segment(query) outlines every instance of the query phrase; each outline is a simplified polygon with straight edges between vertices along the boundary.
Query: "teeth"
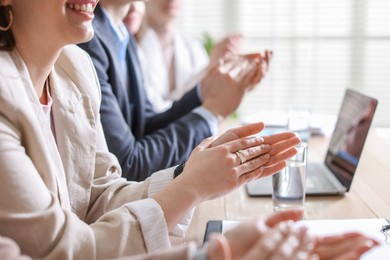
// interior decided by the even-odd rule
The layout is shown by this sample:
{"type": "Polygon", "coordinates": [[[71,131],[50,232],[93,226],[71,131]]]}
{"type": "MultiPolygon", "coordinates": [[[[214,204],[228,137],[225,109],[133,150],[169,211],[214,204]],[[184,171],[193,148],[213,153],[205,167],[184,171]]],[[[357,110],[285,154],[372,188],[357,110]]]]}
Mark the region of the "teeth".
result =
{"type": "Polygon", "coordinates": [[[87,3],[87,8],[86,12],[93,12],[93,8],[91,3],[89,3],[88,5],[87,3]]]}
{"type": "Polygon", "coordinates": [[[81,4],[75,3],[77,4],[71,4],[71,3],[67,5],[70,9],[73,9],[79,11],[91,13],[93,12],[93,7],[91,3],[85,4],[81,4]]]}

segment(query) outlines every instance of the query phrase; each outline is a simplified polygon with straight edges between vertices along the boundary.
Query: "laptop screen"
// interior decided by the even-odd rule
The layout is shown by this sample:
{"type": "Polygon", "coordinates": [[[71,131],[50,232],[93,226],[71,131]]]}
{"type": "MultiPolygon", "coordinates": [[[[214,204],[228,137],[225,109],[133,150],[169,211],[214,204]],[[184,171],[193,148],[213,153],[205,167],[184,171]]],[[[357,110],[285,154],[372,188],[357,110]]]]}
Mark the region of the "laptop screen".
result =
{"type": "Polygon", "coordinates": [[[328,151],[325,159],[325,163],[335,175],[340,182],[349,190],[362,152],[363,148],[377,105],[378,101],[355,91],[347,89],[339,113],[335,128],[331,138],[328,151]]]}

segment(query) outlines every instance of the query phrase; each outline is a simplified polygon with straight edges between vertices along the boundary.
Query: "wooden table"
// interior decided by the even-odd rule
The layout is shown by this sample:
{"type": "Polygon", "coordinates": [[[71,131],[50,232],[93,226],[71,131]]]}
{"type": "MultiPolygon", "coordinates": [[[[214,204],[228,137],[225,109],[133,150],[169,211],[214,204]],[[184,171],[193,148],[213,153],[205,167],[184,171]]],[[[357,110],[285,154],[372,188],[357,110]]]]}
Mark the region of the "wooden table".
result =
{"type": "MultiPolygon", "coordinates": [[[[343,196],[333,196],[307,197],[305,205],[305,219],[333,219],[390,217],[390,156],[388,156],[390,149],[390,129],[378,128],[373,128],[370,132],[350,191],[343,196]]],[[[245,187],[240,188],[224,197],[214,200],[201,203],[195,211],[193,219],[188,231],[185,239],[180,241],[194,240],[198,242],[202,242],[207,221],[215,219],[220,220],[245,220],[273,212],[272,202],[271,198],[251,198],[246,194],[245,187]]],[[[323,160],[328,143],[328,138],[322,137],[313,137],[309,144],[309,158],[314,161],[323,160]]]]}

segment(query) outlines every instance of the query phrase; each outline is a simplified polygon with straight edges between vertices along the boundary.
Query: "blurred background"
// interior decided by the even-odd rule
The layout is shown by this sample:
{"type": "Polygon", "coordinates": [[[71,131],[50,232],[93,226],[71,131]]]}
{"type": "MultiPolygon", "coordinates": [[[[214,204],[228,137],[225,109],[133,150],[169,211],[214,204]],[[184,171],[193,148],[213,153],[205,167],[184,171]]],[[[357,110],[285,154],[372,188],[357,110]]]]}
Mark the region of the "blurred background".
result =
{"type": "Polygon", "coordinates": [[[373,124],[377,126],[390,126],[390,0],[195,0],[182,0],[182,8],[178,26],[186,35],[204,39],[207,33],[212,39],[219,40],[227,34],[240,32],[244,35],[242,48],[244,53],[269,49],[274,50],[274,56],[268,76],[260,86],[246,97],[238,112],[238,116],[250,115],[263,110],[286,110],[292,107],[310,108],[314,114],[337,114],[346,88],[351,88],[380,99],[373,124]]]}

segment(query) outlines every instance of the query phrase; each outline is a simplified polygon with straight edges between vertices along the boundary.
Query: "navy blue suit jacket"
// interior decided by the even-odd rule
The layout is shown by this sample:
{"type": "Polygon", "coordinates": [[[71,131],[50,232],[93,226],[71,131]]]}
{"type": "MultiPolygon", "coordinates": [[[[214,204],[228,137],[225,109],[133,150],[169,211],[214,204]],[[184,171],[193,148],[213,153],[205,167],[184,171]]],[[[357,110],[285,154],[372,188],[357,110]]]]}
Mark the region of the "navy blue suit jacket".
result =
{"type": "Polygon", "coordinates": [[[146,95],[143,85],[142,73],[140,67],[133,38],[131,38],[127,53],[127,58],[129,78],[129,85],[125,86],[121,77],[119,63],[112,47],[116,38],[111,30],[109,21],[98,4],[95,10],[95,18],[93,22],[95,33],[92,41],[78,45],[89,53],[95,66],[102,90],[101,119],[109,150],[117,156],[123,171],[123,176],[130,180],[144,180],[153,172],[179,164],[185,161],[189,156],[194,147],[198,145],[203,139],[210,136],[211,132],[206,120],[191,111],[201,103],[194,88],[180,100],[174,103],[170,109],[160,114],[156,114],[146,95]]]}

